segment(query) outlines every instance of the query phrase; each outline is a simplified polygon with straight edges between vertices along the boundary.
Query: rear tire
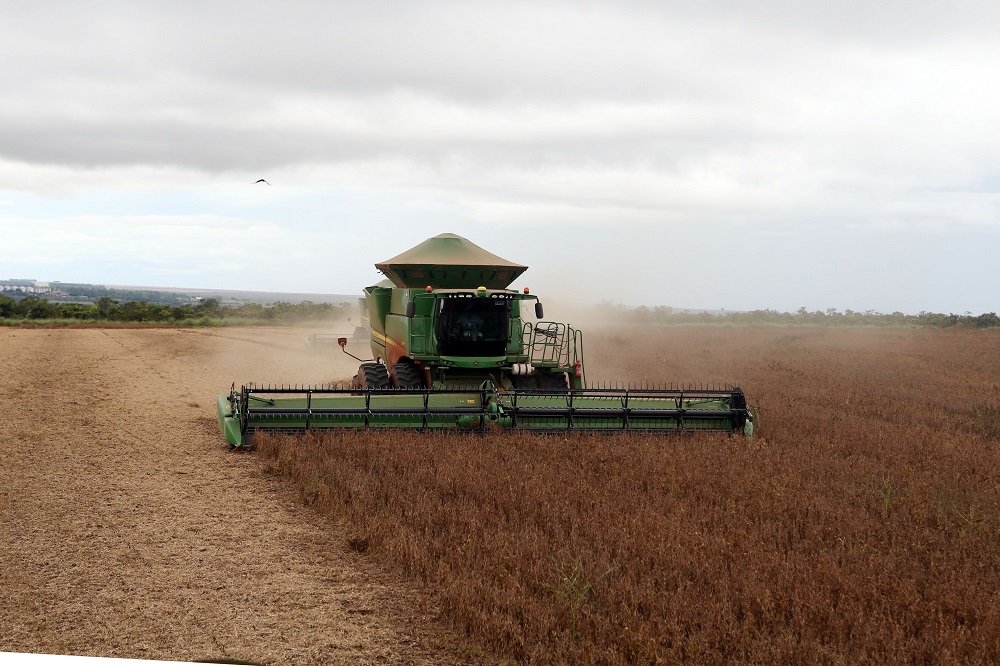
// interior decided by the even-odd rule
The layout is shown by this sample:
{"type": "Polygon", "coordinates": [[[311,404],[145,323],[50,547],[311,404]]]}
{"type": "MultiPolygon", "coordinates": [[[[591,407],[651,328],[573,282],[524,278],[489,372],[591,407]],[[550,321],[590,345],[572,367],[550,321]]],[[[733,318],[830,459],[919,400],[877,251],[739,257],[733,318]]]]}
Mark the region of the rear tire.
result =
{"type": "Polygon", "coordinates": [[[390,386],[389,378],[387,369],[382,363],[364,363],[359,368],[358,374],[354,377],[354,388],[367,389],[384,389],[390,386]]]}
{"type": "Polygon", "coordinates": [[[418,389],[423,388],[423,380],[421,371],[417,366],[411,363],[401,362],[395,365],[393,369],[393,373],[395,377],[395,387],[402,389],[418,389]]]}

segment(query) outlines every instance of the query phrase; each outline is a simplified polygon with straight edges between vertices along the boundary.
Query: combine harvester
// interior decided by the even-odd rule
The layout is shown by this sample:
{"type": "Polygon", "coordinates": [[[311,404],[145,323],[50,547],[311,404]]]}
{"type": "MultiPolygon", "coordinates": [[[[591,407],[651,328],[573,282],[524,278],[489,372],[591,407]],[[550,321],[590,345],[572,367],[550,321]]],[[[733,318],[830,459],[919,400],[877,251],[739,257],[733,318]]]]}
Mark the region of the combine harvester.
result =
{"type": "Polygon", "coordinates": [[[370,334],[365,301],[362,297],[359,301],[362,321],[360,325],[355,326],[350,318],[346,321],[354,328],[353,333],[349,336],[339,333],[314,333],[306,338],[306,347],[312,351],[320,351],[330,347],[336,347],[342,339],[354,344],[364,344],[368,342],[370,334]]]}
{"type": "MultiPolygon", "coordinates": [[[[255,431],[303,432],[308,430],[377,428],[430,430],[449,429],[481,431],[491,427],[538,432],[594,431],[658,433],[712,431],[752,435],[754,418],[740,388],[587,388],[581,332],[563,323],[543,321],[543,306],[527,288],[520,292],[508,288],[528,267],[509,262],[454,234],[443,234],[427,240],[403,254],[375,265],[389,280],[364,289],[363,310],[368,319],[372,360],[362,361],[350,388],[244,386],[218,398],[218,418],[223,434],[232,448],[250,448],[255,431]],[[534,309],[534,321],[524,317],[534,309]]],[[[346,353],[346,337],[338,341],[346,353]]]]}

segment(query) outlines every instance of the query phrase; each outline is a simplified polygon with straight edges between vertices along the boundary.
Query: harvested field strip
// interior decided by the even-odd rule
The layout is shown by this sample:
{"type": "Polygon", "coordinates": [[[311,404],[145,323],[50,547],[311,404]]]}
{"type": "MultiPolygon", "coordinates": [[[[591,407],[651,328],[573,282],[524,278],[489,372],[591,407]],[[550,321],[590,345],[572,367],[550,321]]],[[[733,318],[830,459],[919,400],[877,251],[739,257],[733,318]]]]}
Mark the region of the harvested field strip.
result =
{"type": "Polygon", "coordinates": [[[331,369],[304,348],[302,331],[281,329],[136,329],[102,330],[0,329],[0,393],[7,399],[0,420],[0,651],[166,660],[244,660],[277,665],[470,663],[471,659],[448,630],[429,620],[439,614],[421,593],[348,550],[344,533],[296,503],[295,493],[272,476],[261,476],[258,457],[229,454],[215,422],[214,394],[239,377],[266,377],[275,381],[320,381],[331,369]]]}
{"type": "MultiPolygon", "coordinates": [[[[874,662],[923,661],[996,662],[1000,657],[1000,458],[997,439],[996,336],[988,332],[955,334],[918,331],[690,331],[667,331],[653,345],[666,365],[684,369],[683,377],[725,381],[738,374],[750,399],[764,410],[764,437],[751,441],[721,437],[565,436],[412,434],[394,440],[384,433],[333,433],[307,438],[261,437],[261,453],[275,470],[296,480],[304,502],[345,521],[350,546],[389,563],[438,591],[445,618],[499,656],[525,661],[672,662],[874,662]]],[[[643,376],[638,341],[621,332],[591,345],[603,349],[595,374],[634,364],[636,381],[665,379],[643,376]]]]}

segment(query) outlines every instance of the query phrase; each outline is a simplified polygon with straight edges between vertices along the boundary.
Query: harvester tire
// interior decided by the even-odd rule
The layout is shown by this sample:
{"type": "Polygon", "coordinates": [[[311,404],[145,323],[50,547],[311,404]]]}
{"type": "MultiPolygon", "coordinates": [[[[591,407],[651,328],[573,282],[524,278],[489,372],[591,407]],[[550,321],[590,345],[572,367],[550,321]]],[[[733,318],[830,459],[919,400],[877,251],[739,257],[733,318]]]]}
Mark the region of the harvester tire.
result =
{"type": "Polygon", "coordinates": [[[354,381],[354,388],[367,389],[382,389],[387,388],[390,386],[388,372],[384,365],[380,363],[365,363],[360,366],[354,381]]]}
{"type": "Polygon", "coordinates": [[[538,374],[539,390],[549,392],[559,393],[568,391],[568,387],[566,373],[558,372],[547,372],[538,374]]]}
{"type": "Polygon", "coordinates": [[[420,369],[411,363],[401,362],[395,365],[393,369],[393,373],[395,377],[395,387],[402,389],[416,389],[423,388],[423,383],[420,369]]]}

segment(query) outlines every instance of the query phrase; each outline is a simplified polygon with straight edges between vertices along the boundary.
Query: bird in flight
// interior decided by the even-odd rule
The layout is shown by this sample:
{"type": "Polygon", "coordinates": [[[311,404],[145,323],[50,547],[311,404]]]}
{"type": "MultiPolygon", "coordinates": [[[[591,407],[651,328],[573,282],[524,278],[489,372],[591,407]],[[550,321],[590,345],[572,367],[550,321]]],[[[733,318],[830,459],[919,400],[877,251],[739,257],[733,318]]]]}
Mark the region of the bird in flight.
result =
{"type": "Polygon", "coordinates": [[[263,178],[256,180],[254,184],[260,183],[264,183],[268,185],[270,185],[270,183],[264,179],[263,178]]]}

